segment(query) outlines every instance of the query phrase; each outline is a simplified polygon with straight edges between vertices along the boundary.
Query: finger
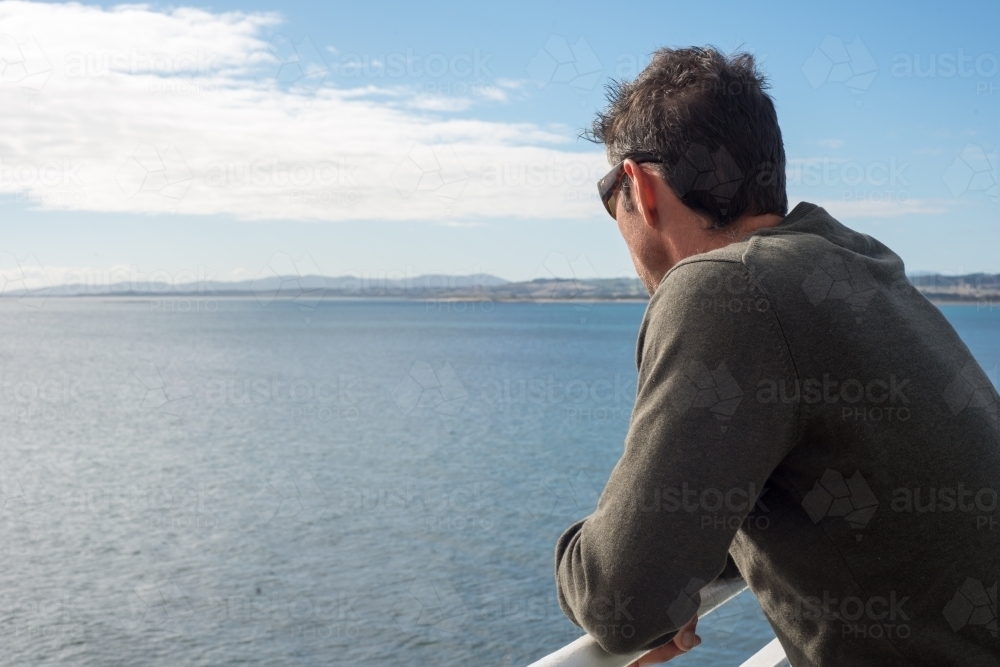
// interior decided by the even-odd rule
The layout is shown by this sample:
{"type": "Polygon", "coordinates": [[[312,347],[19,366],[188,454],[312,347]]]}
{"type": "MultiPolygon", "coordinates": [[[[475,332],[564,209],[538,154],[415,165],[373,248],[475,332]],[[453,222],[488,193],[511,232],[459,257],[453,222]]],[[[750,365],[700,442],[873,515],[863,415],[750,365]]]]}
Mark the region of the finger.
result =
{"type": "Polygon", "coordinates": [[[649,652],[632,663],[629,667],[645,667],[662,663],[670,660],[684,653],[699,645],[702,640],[694,631],[698,619],[695,618],[679,630],[677,635],[669,642],[649,652]]]}
{"type": "Polygon", "coordinates": [[[699,621],[697,614],[683,626],[678,630],[678,635],[686,630],[695,631],[697,625],[698,619],[699,621]]]}
{"type": "Polygon", "coordinates": [[[673,642],[681,652],[686,652],[692,649],[701,643],[701,638],[695,633],[694,629],[684,629],[678,633],[673,642]]]}
{"type": "Polygon", "coordinates": [[[700,643],[700,637],[697,636],[695,631],[699,617],[695,616],[678,630],[672,642],[682,651],[685,652],[690,650],[700,643]]]}
{"type": "Polygon", "coordinates": [[[672,641],[664,645],[653,650],[636,660],[630,667],[646,667],[652,665],[656,665],[670,660],[679,655],[685,653],[672,641]]]}

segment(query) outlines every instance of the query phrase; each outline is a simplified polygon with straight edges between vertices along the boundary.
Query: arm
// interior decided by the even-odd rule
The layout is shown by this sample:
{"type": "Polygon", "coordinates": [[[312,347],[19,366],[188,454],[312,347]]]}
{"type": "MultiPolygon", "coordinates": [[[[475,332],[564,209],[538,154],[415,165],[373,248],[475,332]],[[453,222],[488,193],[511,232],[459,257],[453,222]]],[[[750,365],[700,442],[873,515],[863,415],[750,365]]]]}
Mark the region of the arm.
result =
{"type": "Polygon", "coordinates": [[[797,405],[758,401],[759,381],[795,382],[795,372],[776,318],[742,264],[701,260],[679,266],[667,276],[651,299],[639,336],[637,395],[623,456],[614,469],[593,515],[571,526],[559,539],[556,550],[556,573],[559,604],[570,619],[588,631],[608,652],[625,653],[663,645],[692,618],[700,603],[698,590],[727,569],[728,551],[736,532],[762,492],[772,471],[791,448],[796,436],[797,405]]]}

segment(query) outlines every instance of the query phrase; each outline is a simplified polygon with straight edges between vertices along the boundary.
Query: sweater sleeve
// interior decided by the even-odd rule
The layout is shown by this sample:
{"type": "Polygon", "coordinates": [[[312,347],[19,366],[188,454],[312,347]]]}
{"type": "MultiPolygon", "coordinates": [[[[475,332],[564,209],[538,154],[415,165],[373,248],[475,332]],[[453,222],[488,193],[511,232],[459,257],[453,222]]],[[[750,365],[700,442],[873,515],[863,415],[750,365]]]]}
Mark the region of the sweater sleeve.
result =
{"type": "Polygon", "coordinates": [[[709,260],[681,263],[665,277],[649,303],[639,334],[637,394],[623,455],[615,467],[592,515],[570,527],[557,541],[555,566],[559,604],[568,617],[614,654],[649,649],[664,643],[694,615],[700,603],[699,589],[727,570],[728,552],[736,533],[765,490],[766,480],[791,448],[796,437],[797,405],[775,400],[761,400],[761,387],[796,382],[791,357],[767,297],[741,263],[709,260]]]}

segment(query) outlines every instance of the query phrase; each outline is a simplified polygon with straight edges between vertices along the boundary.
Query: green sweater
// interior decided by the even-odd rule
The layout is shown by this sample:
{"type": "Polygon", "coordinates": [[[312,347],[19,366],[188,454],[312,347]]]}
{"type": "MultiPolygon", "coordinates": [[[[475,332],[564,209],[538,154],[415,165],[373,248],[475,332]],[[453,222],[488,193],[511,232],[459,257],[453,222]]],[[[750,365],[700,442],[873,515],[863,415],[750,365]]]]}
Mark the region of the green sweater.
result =
{"type": "Polygon", "coordinates": [[[1000,444],[996,390],[949,323],[906,279],[902,260],[880,242],[842,226],[820,207],[802,202],[776,227],[759,230],[738,243],[684,260],[667,273],[648,304],[637,341],[637,394],[623,455],[612,472],[595,512],[563,533],[556,547],[557,596],[564,612],[614,654],[652,648],[668,641],[698,608],[700,588],[721,575],[744,575],[794,667],[858,665],[1000,665],[997,631],[997,582],[1000,577],[1000,444]]]}

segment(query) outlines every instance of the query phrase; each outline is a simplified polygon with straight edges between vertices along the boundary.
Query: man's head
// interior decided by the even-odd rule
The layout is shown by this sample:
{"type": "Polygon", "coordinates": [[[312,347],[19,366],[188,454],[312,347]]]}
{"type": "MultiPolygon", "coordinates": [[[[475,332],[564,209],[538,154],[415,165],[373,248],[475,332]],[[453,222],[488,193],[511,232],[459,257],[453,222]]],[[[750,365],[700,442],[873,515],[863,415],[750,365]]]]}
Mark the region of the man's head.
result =
{"type": "Polygon", "coordinates": [[[635,81],[614,83],[609,89],[609,105],[596,119],[588,138],[605,144],[610,164],[625,163],[604,182],[609,209],[616,218],[638,271],[651,293],[669,268],[682,258],[731,243],[757,228],[776,225],[787,212],[784,148],[776,114],[764,77],[757,69],[752,55],[741,52],[727,57],[712,47],[660,50],[654,53],[650,63],[635,81]]]}

